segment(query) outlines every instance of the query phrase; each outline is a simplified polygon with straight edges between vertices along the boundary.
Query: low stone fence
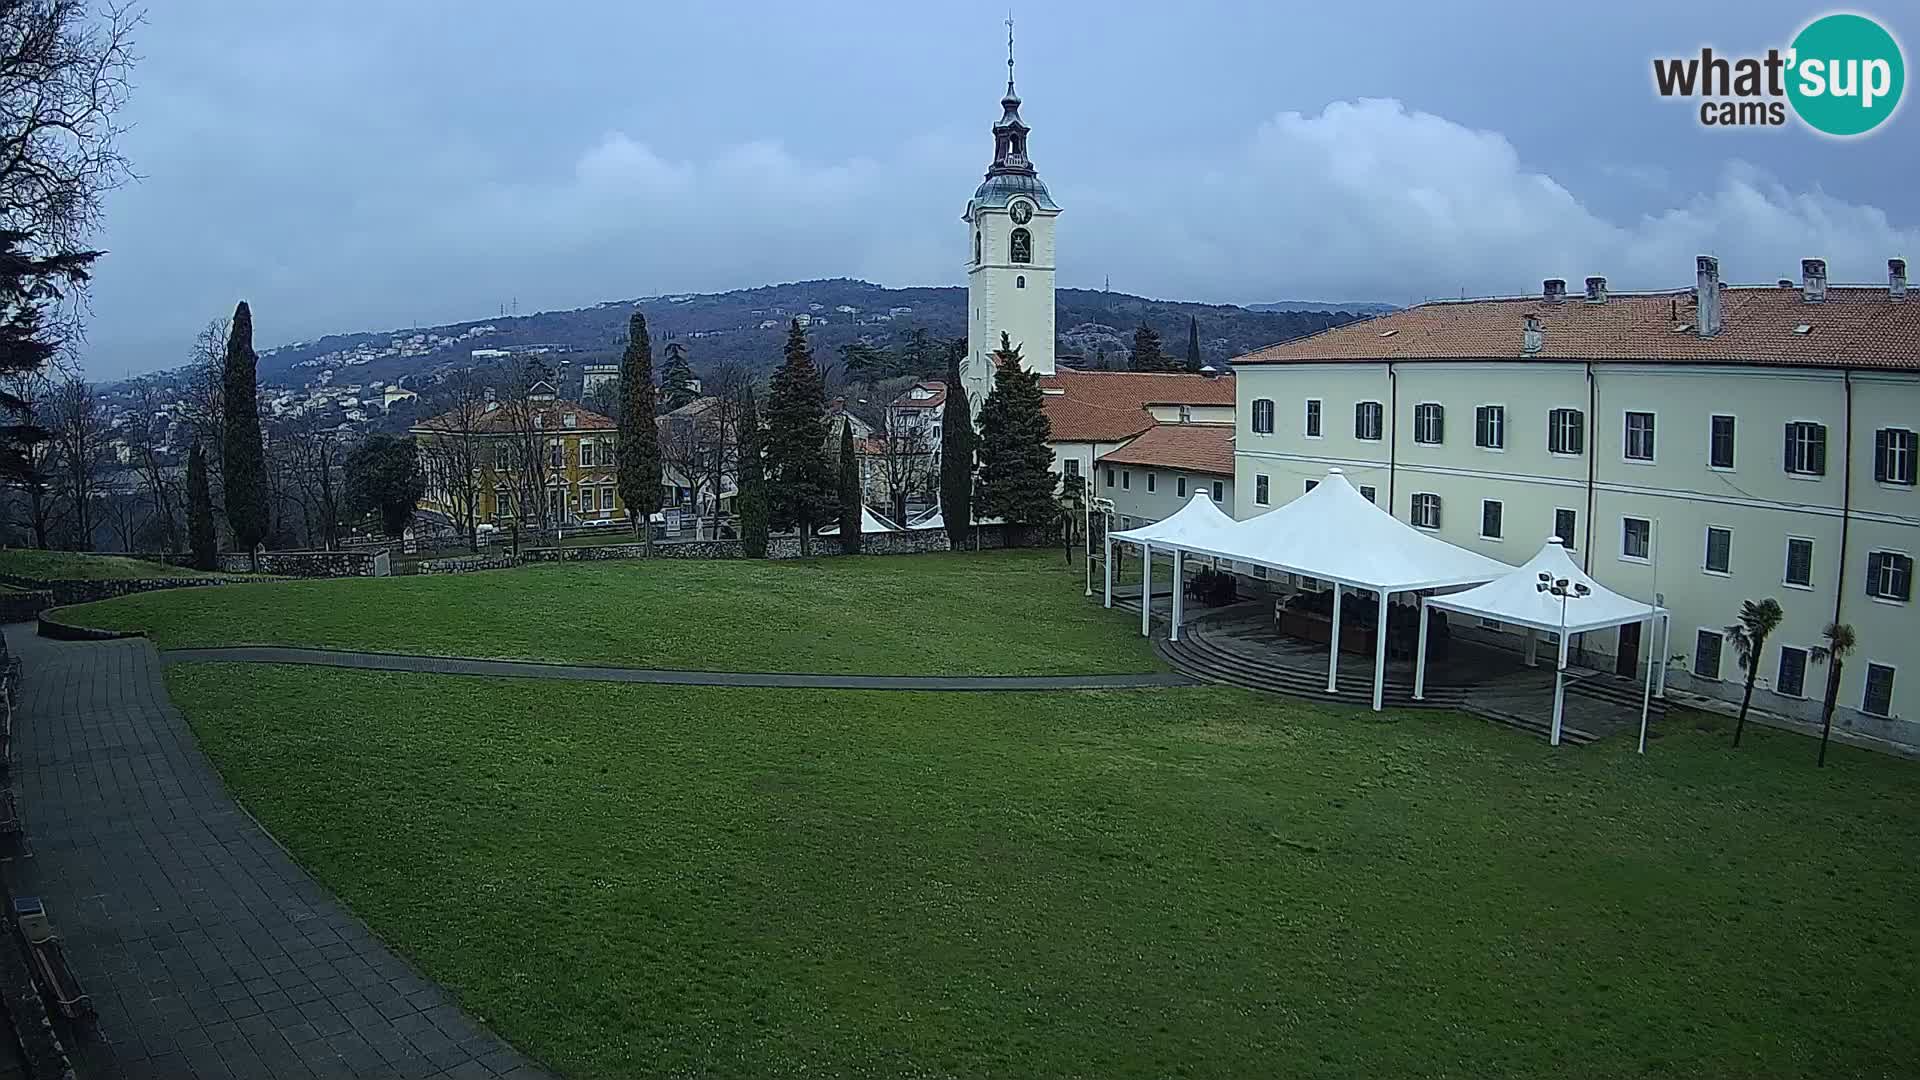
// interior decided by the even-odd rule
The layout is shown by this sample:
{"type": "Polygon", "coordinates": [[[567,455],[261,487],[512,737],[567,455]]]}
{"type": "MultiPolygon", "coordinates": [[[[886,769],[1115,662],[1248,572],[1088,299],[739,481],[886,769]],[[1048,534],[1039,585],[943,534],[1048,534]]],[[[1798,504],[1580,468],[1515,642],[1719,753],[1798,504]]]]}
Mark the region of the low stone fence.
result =
{"type": "Polygon", "coordinates": [[[414,572],[418,574],[448,574],[511,568],[520,565],[522,561],[509,554],[503,555],[470,555],[421,560],[415,564],[414,572]]]}
{"type": "Polygon", "coordinates": [[[54,606],[52,591],[38,588],[31,588],[17,591],[0,591],[0,623],[31,622],[38,613],[54,606]]]}
{"type": "Polygon", "coordinates": [[[165,589],[226,584],[221,578],[174,577],[129,579],[63,579],[43,580],[0,574],[0,582],[48,596],[52,606],[64,606],[114,598],[135,593],[165,589]]]}
{"type": "Polygon", "coordinates": [[[222,553],[217,558],[217,568],[226,573],[257,573],[296,578],[322,578],[386,576],[388,553],[382,550],[352,550],[267,551],[253,557],[243,552],[222,553]]]}
{"type": "MultiPolygon", "coordinates": [[[[458,556],[420,561],[415,569],[420,574],[446,574],[510,568],[525,564],[639,559],[647,557],[647,545],[641,541],[627,543],[566,547],[528,547],[515,556],[510,554],[458,556]]],[[[862,549],[863,555],[900,555],[951,551],[947,535],[943,530],[908,530],[864,535],[862,549]]],[[[661,559],[733,560],[746,558],[742,540],[655,540],[651,557],[661,559]]],[[[1047,541],[1044,529],[995,525],[979,527],[977,549],[994,550],[1018,546],[1037,546],[1047,541]]],[[[766,557],[775,560],[802,558],[799,537],[770,537],[766,557]]],[[[843,555],[836,536],[816,536],[810,543],[807,557],[835,557],[843,555]]]]}

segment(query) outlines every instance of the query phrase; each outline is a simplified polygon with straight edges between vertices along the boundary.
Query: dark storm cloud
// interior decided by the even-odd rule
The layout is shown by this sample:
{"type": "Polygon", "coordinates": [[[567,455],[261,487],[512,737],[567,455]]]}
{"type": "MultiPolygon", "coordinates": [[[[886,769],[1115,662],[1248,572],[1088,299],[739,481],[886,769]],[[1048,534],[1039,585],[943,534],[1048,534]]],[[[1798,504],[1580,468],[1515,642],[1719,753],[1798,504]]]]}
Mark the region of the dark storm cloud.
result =
{"type": "MultiPolygon", "coordinates": [[[[522,310],[843,274],[894,284],[960,283],[966,242],[957,216],[987,158],[1004,68],[1002,10],[941,5],[638,5],[614,0],[535,6],[489,2],[260,4],[168,0],[149,15],[127,149],[145,178],[112,198],[94,309],[91,368],[99,376],[179,363],[197,326],[250,298],[263,345],[322,334],[486,317],[514,299],[522,310]]],[[[1911,106],[1877,137],[1842,144],[1797,130],[1709,134],[1683,104],[1654,99],[1647,70],[1652,56],[1780,45],[1814,9],[1766,2],[1731,5],[1290,5],[1035,5],[1020,14],[1020,87],[1038,164],[1063,206],[1060,281],[1187,299],[1380,298],[1532,290],[1540,277],[1604,273],[1624,288],[1688,281],[1693,253],[1712,250],[1741,281],[1792,274],[1801,255],[1825,255],[1839,278],[1874,279],[1890,254],[1920,255],[1910,185],[1919,143],[1911,106]]],[[[1901,11],[1886,21],[1908,42],[1920,26],[1901,11]]]]}

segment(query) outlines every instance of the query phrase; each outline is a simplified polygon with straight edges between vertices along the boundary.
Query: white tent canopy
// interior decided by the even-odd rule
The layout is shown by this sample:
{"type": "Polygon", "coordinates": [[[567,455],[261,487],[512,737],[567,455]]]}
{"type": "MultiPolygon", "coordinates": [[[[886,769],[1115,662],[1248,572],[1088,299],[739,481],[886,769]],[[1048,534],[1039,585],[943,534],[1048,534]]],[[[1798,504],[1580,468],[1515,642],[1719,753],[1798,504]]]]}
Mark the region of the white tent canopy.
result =
{"type": "MultiPolygon", "coordinates": [[[[906,527],[911,531],[940,530],[945,528],[944,516],[941,508],[937,506],[934,509],[909,522],[906,527]]],[[[986,518],[975,516],[971,524],[978,526],[1003,524],[1005,519],[997,517],[986,518]]]]}
{"type": "Polygon", "coordinates": [[[1223,554],[1231,543],[1229,533],[1240,524],[1217,507],[1205,491],[1196,491],[1186,505],[1165,519],[1133,529],[1112,534],[1114,540],[1133,543],[1143,543],[1209,554],[1223,554]]]}
{"type": "MultiPolygon", "coordinates": [[[[865,534],[901,531],[900,527],[863,504],[861,531],[865,534]]],[[[839,535],[840,526],[836,524],[817,530],[816,535],[827,536],[839,535]]]]}
{"type": "Polygon", "coordinates": [[[1657,686],[1664,695],[1666,659],[1666,610],[1652,603],[1635,600],[1600,585],[1575,564],[1558,536],[1550,539],[1528,562],[1491,581],[1465,591],[1423,599],[1415,685],[1415,699],[1424,697],[1426,638],[1426,608],[1433,607],[1529,628],[1528,663],[1532,663],[1532,630],[1555,632],[1559,636],[1550,742],[1560,743],[1569,639],[1571,635],[1635,623],[1661,624],[1657,639],[1650,624],[1648,636],[1656,647],[1648,660],[1642,722],[1644,728],[1646,706],[1657,686]]]}
{"type": "MultiPolygon", "coordinates": [[[[1507,574],[1512,567],[1413,528],[1363,497],[1336,467],[1314,489],[1280,507],[1254,518],[1221,526],[1193,508],[1199,497],[1177,514],[1155,525],[1108,536],[1109,557],[1114,539],[1143,546],[1142,630],[1147,633],[1151,612],[1152,548],[1171,548],[1175,557],[1174,617],[1170,638],[1179,639],[1181,556],[1188,553],[1220,557],[1331,581],[1335,589],[1328,680],[1329,693],[1336,689],[1342,586],[1365,589],[1377,593],[1379,613],[1372,706],[1377,712],[1382,707],[1390,593],[1485,583],[1507,574]]],[[[1111,607],[1111,574],[1106,599],[1111,607]]]]}

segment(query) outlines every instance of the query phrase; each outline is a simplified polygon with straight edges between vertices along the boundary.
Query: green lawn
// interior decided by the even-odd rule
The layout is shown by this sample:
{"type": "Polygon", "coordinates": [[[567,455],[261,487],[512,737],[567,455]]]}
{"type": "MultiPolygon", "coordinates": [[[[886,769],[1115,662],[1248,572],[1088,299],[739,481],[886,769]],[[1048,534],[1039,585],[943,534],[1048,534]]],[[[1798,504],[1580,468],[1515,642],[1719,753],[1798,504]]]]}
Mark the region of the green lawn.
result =
{"type": "Polygon", "coordinates": [[[502,1034],[572,1077],[687,1076],[1347,1077],[1816,1077],[1909,1075],[1920,1054],[1920,769],[1841,746],[1821,771],[1810,740],[1761,728],[1735,753],[1720,721],[1679,721],[1640,758],[1627,739],[1561,752],[1501,728],[1443,714],[1365,714],[1216,689],[1014,695],[841,693],[590,685],[231,665],[173,667],[169,686],[233,789],[307,867],[502,1034]]]}
{"type": "Polygon", "coordinates": [[[58,579],[83,579],[90,580],[183,577],[217,577],[221,575],[123,556],[16,548],[0,550],[0,573],[45,580],[58,579]]]}
{"type": "Polygon", "coordinates": [[[146,631],[162,648],[231,644],[276,644],[692,669],[921,674],[1101,673],[1154,670],[1158,665],[1136,625],[1084,599],[1084,567],[1067,568],[1058,552],[1013,551],[786,561],[622,560],[550,565],[475,574],[304,582],[150,593],[64,609],[62,618],[93,627],[146,631]]]}

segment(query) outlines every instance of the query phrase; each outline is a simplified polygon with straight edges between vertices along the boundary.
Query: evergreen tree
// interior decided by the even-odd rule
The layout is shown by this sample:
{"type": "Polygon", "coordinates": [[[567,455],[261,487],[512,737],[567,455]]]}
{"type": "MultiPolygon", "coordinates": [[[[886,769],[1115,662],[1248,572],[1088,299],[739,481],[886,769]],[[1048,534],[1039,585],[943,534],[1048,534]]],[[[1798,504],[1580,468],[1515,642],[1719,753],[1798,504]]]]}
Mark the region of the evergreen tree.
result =
{"type": "Polygon", "coordinates": [[[892,374],[895,361],[887,351],[862,339],[843,344],[840,348],[844,370],[853,378],[871,381],[887,378],[892,374]]]}
{"type": "Polygon", "coordinates": [[[754,395],[750,386],[742,390],[739,418],[738,451],[738,496],[736,503],[744,555],[748,558],[760,559],[766,557],[768,542],[768,503],[763,456],[763,438],[754,395]]]}
{"type": "Polygon", "coordinates": [[[1136,372],[1155,372],[1167,370],[1167,363],[1162,351],[1160,334],[1149,326],[1143,323],[1135,332],[1129,359],[1129,369],[1136,372]]]}
{"type": "MultiPolygon", "coordinates": [[[[88,251],[48,255],[31,254],[37,245],[32,233],[0,228],[0,376],[10,380],[39,371],[58,350],[57,333],[46,326],[48,312],[70,290],[82,289],[89,279],[89,267],[100,253],[88,251]]],[[[0,409],[19,421],[0,425],[0,477],[22,485],[35,482],[36,458],[32,448],[47,440],[51,433],[34,422],[30,405],[20,397],[0,389],[0,409]]]]}
{"type": "Polygon", "coordinates": [[[656,415],[650,340],[644,314],[636,310],[630,317],[628,342],[622,357],[620,410],[618,415],[617,476],[620,495],[638,535],[643,533],[650,556],[653,536],[651,520],[661,505],[661,460],[656,415]]]}
{"type": "Polygon", "coordinates": [[[811,533],[831,516],[836,500],[834,478],[826,452],[825,391],[820,373],[814,364],[804,331],[796,319],[791,324],[783,361],[772,377],[765,456],[768,485],[770,526],[777,530],[798,529],[802,555],[810,554],[811,533]]]}
{"type": "Polygon", "coordinates": [[[197,570],[216,570],[216,554],[217,542],[211,492],[203,449],[200,442],[196,440],[190,448],[187,466],[188,532],[193,565],[197,570]]]}
{"type": "Polygon", "coordinates": [[[401,536],[426,488],[425,474],[420,464],[417,446],[412,438],[373,433],[347,456],[344,465],[345,484],[349,505],[358,513],[378,513],[385,533],[390,538],[401,536]]]}
{"type": "Polygon", "coordinates": [[[864,501],[859,478],[859,468],[852,423],[843,422],[839,454],[839,512],[840,544],[843,554],[859,554],[861,550],[864,501]]]}
{"type": "Polygon", "coordinates": [[[232,322],[224,360],[222,387],[224,448],[222,462],[226,512],[236,548],[249,553],[268,535],[269,513],[263,437],[258,413],[257,386],[257,356],[252,345],[252,325],[249,305],[243,301],[238,304],[232,322]]]}
{"type": "Polygon", "coordinates": [[[671,412],[696,400],[695,376],[686,358],[686,347],[676,340],[668,343],[665,350],[666,362],[661,378],[660,395],[662,399],[659,406],[662,412],[671,412]]]}
{"type": "Polygon", "coordinates": [[[1003,331],[1001,348],[995,352],[996,371],[994,386],[981,412],[979,501],[981,515],[1002,517],[1009,525],[1050,523],[1058,516],[1057,481],[1052,471],[1051,426],[1047,417],[1038,374],[1023,369],[1019,352],[1003,331]]]}
{"type": "Polygon", "coordinates": [[[955,343],[949,350],[946,399],[943,405],[940,489],[940,503],[944,524],[952,550],[963,550],[969,537],[972,519],[972,495],[975,435],[969,400],[961,376],[961,362],[967,351],[964,343],[955,343]]]}
{"type": "Polygon", "coordinates": [[[1197,327],[1197,317],[1190,316],[1187,348],[1186,363],[1187,369],[1196,373],[1204,366],[1199,343],[1197,327]]]}

